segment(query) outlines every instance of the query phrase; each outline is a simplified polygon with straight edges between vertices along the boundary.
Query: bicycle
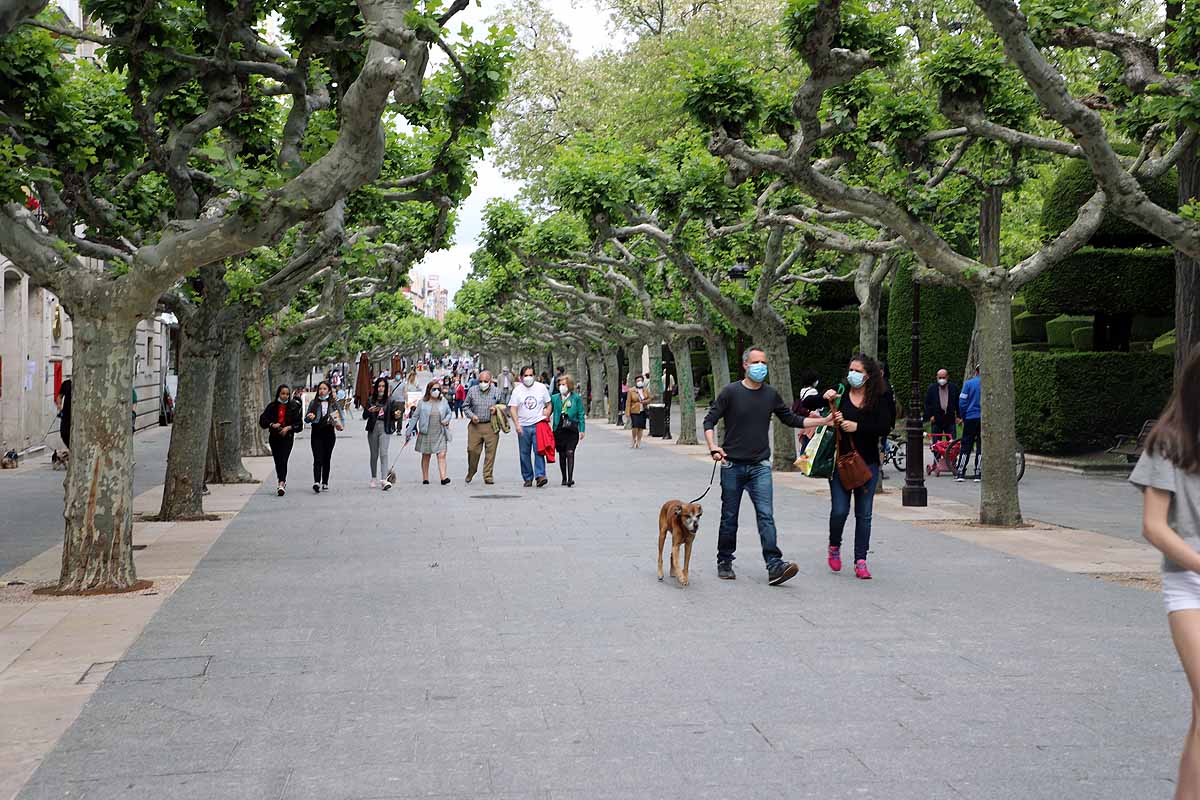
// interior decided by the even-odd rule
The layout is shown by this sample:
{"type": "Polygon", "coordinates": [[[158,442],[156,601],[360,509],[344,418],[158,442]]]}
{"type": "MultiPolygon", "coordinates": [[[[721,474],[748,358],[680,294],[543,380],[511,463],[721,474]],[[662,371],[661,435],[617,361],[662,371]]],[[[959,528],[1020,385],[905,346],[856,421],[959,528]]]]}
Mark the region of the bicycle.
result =
{"type": "MultiPolygon", "coordinates": [[[[945,462],[950,472],[954,475],[954,468],[958,461],[959,454],[961,450],[961,439],[954,439],[945,450],[945,462]]],[[[1016,473],[1016,479],[1019,483],[1025,474],[1026,462],[1023,446],[1018,440],[1015,445],[1014,460],[1014,466],[1016,473]]],[[[927,468],[927,473],[932,472],[934,468],[927,468]]],[[[940,476],[941,470],[938,470],[940,476]]]]}
{"type": "Polygon", "coordinates": [[[881,455],[881,469],[891,463],[899,473],[904,474],[906,470],[907,448],[907,441],[902,434],[890,433],[883,441],[883,447],[881,455]]]}

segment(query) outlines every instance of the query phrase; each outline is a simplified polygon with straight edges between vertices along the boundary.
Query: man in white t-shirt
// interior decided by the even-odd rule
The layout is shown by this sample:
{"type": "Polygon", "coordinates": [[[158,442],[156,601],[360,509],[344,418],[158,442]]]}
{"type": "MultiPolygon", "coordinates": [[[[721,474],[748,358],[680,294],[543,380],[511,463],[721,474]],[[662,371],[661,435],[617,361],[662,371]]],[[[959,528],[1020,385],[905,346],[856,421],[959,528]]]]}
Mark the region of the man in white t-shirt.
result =
{"type": "Polygon", "coordinates": [[[517,435],[521,469],[525,487],[531,487],[535,479],[539,488],[547,484],[545,458],[536,451],[536,424],[551,416],[551,397],[545,384],[537,382],[533,367],[527,366],[521,369],[521,382],[513,388],[508,404],[517,435]]]}

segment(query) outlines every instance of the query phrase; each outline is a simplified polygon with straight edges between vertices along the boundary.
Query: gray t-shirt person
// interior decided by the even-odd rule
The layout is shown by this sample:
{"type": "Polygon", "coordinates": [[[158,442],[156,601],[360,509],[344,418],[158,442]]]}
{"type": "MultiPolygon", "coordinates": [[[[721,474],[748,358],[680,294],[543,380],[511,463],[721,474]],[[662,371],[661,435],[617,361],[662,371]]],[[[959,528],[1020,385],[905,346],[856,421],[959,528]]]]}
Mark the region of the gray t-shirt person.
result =
{"type": "MultiPolygon", "coordinates": [[[[1130,482],[1142,489],[1155,488],[1171,493],[1172,497],[1168,514],[1168,525],[1194,549],[1200,552],[1200,473],[1187,472],[1179,469],[1170,460],[1147,451],[1142,454],[1129,478],[1130,482]]],[[[1187,571],[1172,562],[1164,556],[1162,568],[1164,572],[1182,572],[1187,571]]]]}

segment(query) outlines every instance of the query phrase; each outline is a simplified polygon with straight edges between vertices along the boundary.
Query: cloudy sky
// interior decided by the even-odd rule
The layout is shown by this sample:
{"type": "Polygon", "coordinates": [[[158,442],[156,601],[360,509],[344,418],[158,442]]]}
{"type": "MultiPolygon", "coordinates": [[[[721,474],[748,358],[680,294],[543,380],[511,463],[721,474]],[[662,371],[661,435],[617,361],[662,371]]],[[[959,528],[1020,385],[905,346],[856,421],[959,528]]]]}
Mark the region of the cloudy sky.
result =
{"type": "MultiPolygon", "coordinates": [[[[476,247],[476,240],[481,230],[482,210],[491,198],[510,198],[518,195],[520,184],[504,178],[489,158],[476,165],[477,181],[471,195],[459,209],[454,245],[449,249],[430,254],[422,263],[413,269],[413,285],[417,283],[416,275],[438,274],[442,286],[448,289],[451,299],[469,274],[469,257],[476,247]]],[[[612,44],[612,37],[608,29],[608,16],[589,0],[552,0],[548,4],[557,16],[570,30],[574,49],[585,56],[612,44]]],[[[484,29],[483,21],[503,4],[494,0],[483,0],[482,7],[471,4],[468,9],[457,15],[451,27],[456,30],[462,21],[480,31],[484,29]]]]}

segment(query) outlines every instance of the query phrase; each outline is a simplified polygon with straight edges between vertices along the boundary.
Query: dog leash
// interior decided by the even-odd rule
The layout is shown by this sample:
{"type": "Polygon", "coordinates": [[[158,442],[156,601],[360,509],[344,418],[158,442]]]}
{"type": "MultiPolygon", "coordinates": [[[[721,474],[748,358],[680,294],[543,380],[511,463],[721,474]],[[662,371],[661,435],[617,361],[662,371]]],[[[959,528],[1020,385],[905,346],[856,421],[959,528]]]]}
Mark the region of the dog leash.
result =
{"type": "Polygon", "coordinates": [[[714,482],[717,470],[721,463],[714,461],[712,474],[708,486],[700,496],[691,501],[691,505],[697,503],[705,497],[711,489],[714,482]]]}

